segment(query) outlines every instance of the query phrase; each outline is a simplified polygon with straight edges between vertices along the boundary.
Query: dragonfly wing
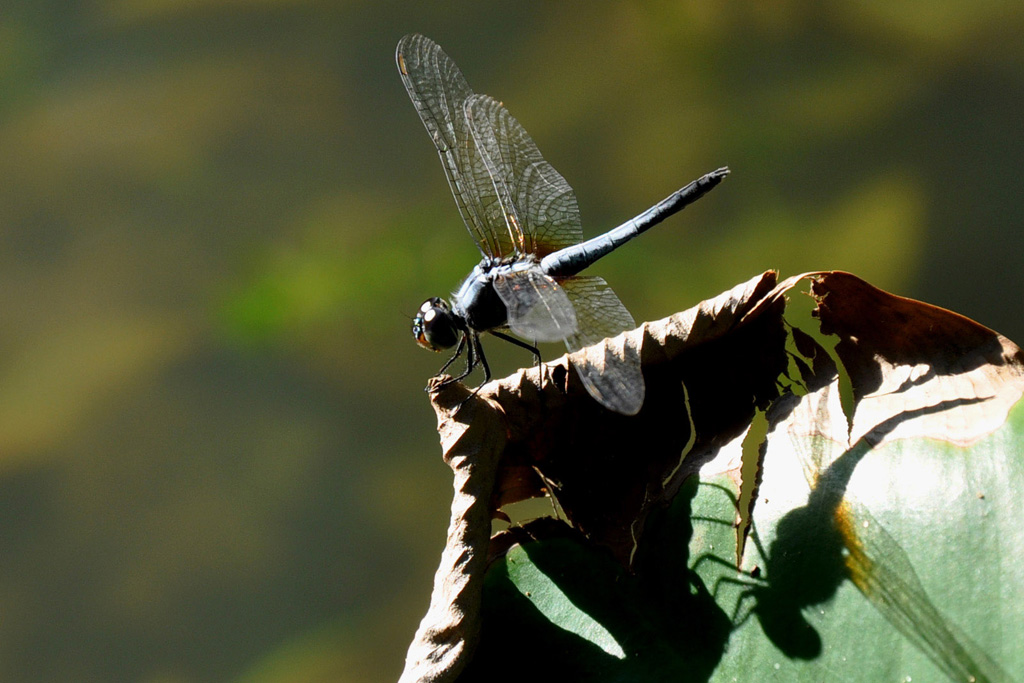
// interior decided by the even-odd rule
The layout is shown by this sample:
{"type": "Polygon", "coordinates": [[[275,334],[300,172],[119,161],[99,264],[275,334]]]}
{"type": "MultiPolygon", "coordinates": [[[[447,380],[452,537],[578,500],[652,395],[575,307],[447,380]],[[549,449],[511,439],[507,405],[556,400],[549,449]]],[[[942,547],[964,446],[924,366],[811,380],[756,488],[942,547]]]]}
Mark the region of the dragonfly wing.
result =
{"type": "Polygon", "coordinates": [[[396,58],[402,81],[419,116],[437,149],[453,195],[466,226],[481,252],[487,257],[500,258],[511,253],[505,250],[507,242],[495,234],[495,225],[490,219],[498,202],[493,185],[466,121],[465,110],[466,102],[474,94],[459,68],[437,44],[422,35],[412,34],[402,38],[397,46],[396,58]]]}
{"type": "Polygon", "coordinates": [[[560,283],[575,307],[579,324],[579,329],[572,339],[574,345],[568,349],[574,351],[635,327],[634,319],[618,297],[602,278],[594,276],[578,276],[563,279],[560,283]]]}
{"type": "MultiPolygon", "coordinates": [[[[584,355],[582,360],[574,361],[574,366],[591,396],[608,409],[627,415],[637,414],[644,403],[645,389],[638,349],[620,339],[584,355]]],[[[633,318],[614,292],[601,277],[581,276],[563,279],[560,283],[575,307],[579,330],[564,341],[570,353],[592,345],[602,340],[616,335],[635,326],[633,318]]]]}
{"type": "Polygon", "coordinates": [[[495,290],[507,308],[509,328],[520,337],[537,342],[548,342],[565,340],[577,332],[577,320],[573,304],[563,288],[553,279],[535,267],[496,275],[493,282],[495,290]]]}
{"type": "Polygon", "coordinates": [[[486,224],[494,227],[494,237],[504,254],[528,254],[528,246],[516,206],[511,197],[510,188],[515,182],[514,170],[508,162],[510,156],[508,141],[503,137],[506,132],[501,125],[499,111],[505,111],[502,105],[489,96],[474,94],[466,101],[464,115],[475,146],[479,153],[482,167],[473,169],[480,176],[476,181],[478,185],[490,183],[494,201],[484,207],[486,224]]]}
{"type": "Polygon", "coordinates": [[[506,225],[509,234],[501,236],[519,244],[512,244],[522,253],[532,253],[541,256],[582,241],[582,230],[578,206],[574,191],[568,183],[543,157],[532,139],[523,127],[500,102],[486,95],[473,95],[466,101],[466,118],[505,214],[499,217],[506,225]]]}

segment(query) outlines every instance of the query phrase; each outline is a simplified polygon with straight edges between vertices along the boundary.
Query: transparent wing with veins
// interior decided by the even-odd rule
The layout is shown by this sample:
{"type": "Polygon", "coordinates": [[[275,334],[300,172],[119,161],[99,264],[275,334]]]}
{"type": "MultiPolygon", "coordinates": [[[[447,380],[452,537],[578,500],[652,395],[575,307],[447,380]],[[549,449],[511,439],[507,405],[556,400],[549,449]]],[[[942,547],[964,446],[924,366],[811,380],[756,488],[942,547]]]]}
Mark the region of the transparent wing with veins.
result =
{"type": "Polygon", "coordinates": [[[483,255],[492,258],[502,258],[510,253],[508,239],[501,240],[493,232],[494,225],[488,221],[497,202],[493,187],[469,130],[465,115],[465,103],[473,93],[459,68],[437,44],[422,35],[412,34],[401,38],[396,51],[396,59],[403,83],[416,110],[438,152],[454,198],[467,228],[483,255]]]}
{"type": "Polygon", "coordinates": [[[403,83],[440,156],[450,187],[466,226],[484,256],[499,259],[531,253],[541,256],[580,241],[582,234],[577,203],[571,187],[543,158],[533,141],[522,127],[495,99],[475,95],[458,67],[438,45],[423,35],[406,35],[398,44],[396,58],[403,83]]]}
{"type": "MultiPolygon", "coordinates": [[[[599,347],[574,364],[585,386],[592,397],[611,410],[627,415],[636,414],[643,405],[645,390],[639,353],[637,349],[622,341],[607,344],[603,349],[599,347]]],[[[634,319],[613,291],[602,278],[594,276],[576,276],[561,280],[561,285],[573,303],[578,323],[578,331],[565,340],[568,351],[574,352],[635,327],[634,319]]]]}
{"type": "Polygon", "coordinates": [[[578,331],[576,315],[569,298],[556,281],[542,272],[537,265],[537,257],[563,245],[561,239],[579,239],[579,218],[571,188],[544,160],[526,132],[498,101],[486,95],[472,95],[466,102],[466,120],[497,200],[489,217],[491,226],[503,222],[507,237],[516,253],[523,255],[523,267],[513,269],[494,279],[495,289],[507,308],[509,326],[517,335],[536,341],[561,341],[578,331]],[[554,245],[538,241],[538,227],[546,230],[543,235],[555,238],[554,245]],[[566,198],[572,199],[570,211],[563,210],[566,198]],[[563,230],[559,226],[569,226],[569,231],[563,230]]]}
{"type": "Polygon", "coordinates": [[[577,201],[571,186],[543,157],[532,139],[522,126],[501,103],[490,96],[475,94],[467,98],[465,113],[468,126],[487,173],[493,185],[501,215],[493,217],[495,233],[499,222],[505,224],[505,233],[519,253],[541,256],[582,241],[582,230],[577,201]]]}
{"type": "Polygon", "coordinates": [[[578,328],[576,312],[570,299],[563,288],[553,279],[542,272],[537,265],[497,276],[493,281],[495,290],[507,308],[509,328],[520,337],[536,342],[551,342],[564,340],[575,334],[578,328]]]}

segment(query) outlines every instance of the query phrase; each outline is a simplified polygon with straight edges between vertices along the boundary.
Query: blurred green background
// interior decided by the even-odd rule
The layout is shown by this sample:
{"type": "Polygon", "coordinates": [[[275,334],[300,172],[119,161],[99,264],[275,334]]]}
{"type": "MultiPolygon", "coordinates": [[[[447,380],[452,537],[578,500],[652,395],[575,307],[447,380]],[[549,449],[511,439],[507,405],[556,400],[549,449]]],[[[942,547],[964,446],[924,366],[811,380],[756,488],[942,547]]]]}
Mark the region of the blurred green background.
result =
{"type": "MultiPolygon", "coordinates": [[[[1019,292],[1024,284],[1024,181],[1019,170],[1024,151],[1024,3],[987,1],[534,3],[305,2],[300,0],[5,0],[0,15],[0,681],[281,682],[394,681],[427,599],[446,530],[451,477],[440,459],[423,385],[444,359],[413,346],[408,319],[425,297],[450,291],[479,258],[452,203],[438,159],[395,73],[393,49],[402,34],[418,30],[440,42],[476,89],[502,99],[576,191],[589,236],[630,217],[702,173],[727,163],[734,174],[707,198],[602,263],[600,269],[638,320],[663,318],[767,269],[848,269],[885,288],[957,310],[1018,340],[1024,339],[1019,292]]],[[[493,342],[487,349],[498,377],[530,360],[493,342]]]]}

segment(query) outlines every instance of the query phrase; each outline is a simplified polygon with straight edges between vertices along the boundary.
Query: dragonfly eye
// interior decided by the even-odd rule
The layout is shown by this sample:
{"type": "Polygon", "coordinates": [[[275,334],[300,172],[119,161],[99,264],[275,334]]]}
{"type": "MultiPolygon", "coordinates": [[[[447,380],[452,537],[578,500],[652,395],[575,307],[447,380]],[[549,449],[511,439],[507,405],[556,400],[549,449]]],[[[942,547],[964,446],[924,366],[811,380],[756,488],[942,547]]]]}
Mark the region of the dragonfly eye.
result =
{"type": "Polygon", "coordinates": [[[457,343],[459,333],[448,305],[445,301],[437,297],[433,297],[423,303],[413,320],[412,331],[418,345],[429,350],[440,351],[451,348],[457,343]]]}

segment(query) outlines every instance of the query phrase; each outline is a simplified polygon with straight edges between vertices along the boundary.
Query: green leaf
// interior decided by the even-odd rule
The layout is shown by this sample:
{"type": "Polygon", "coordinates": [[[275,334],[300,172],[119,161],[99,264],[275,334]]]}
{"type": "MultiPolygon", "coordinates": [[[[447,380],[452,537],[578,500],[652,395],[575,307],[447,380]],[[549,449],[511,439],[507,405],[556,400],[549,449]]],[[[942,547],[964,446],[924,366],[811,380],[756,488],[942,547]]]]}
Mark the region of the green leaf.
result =
{"type": "MultiPolygon", "coordinates": [[[[694,540],[695,569],[724,610],[735,616],[729,647],[712,680],[727,681],[770,670],[786,681],[853,680],[1010,681],[1009,671],[1024,671],[1024,621],[1018,608],[1024,598],[1024,574],[1018,561],[1024,548],[1017,493],[1024,484],[1024,457],[1018,444],[1024,443],[1024,407],[1018,404],[1004,428],[968,448],[923,438],[895,442],[881,447],[844,450],[819,436],[793,441],[793,448],[776,446],[768,452],[755,520],[755,536],[741,566],[748,573],[758,566],[759,579],[740,578],[709,541],[694,540]],[[813,492],[806,474],[818,474],[813,492]],[[855,469],[844,458],[859,459],[855,469]]],[[[722,488],[704,485],[694,505],[695,512],[708,511],[706,540],[720,536],[725,521],[712,515],[721,506],[722,488]]],[[[732,487],[732,478],[722,475],[712,480],[720,487],[732,487]]]]}
{"type": "MultiPolygon", "coordinates": [[[[574,604],[570,598],[559,585],[560,574],[548,575],[535,562],[531,561],[529,551],[518,545],[506,555],[506,569],[508,578],[517,591],[534,605],[542,616],[552,624],[595,645],[607,654],[617,659],[625,659],[625,653],[613,634],[582,608],[574,604]]],[[[579,580],[579,571],[572,578],[579,580]]]]}

